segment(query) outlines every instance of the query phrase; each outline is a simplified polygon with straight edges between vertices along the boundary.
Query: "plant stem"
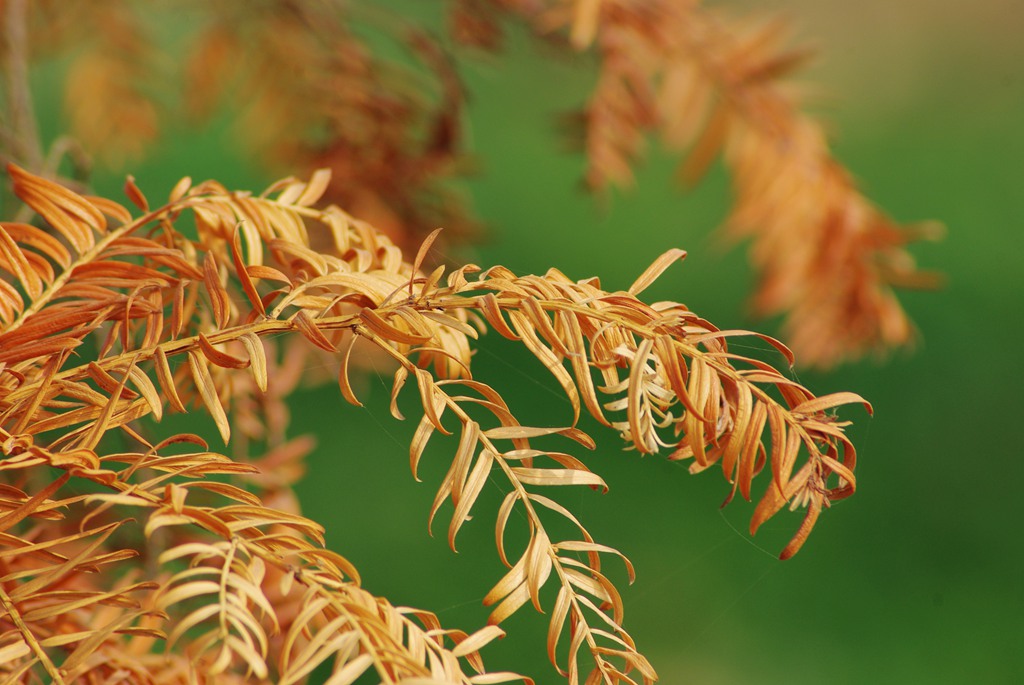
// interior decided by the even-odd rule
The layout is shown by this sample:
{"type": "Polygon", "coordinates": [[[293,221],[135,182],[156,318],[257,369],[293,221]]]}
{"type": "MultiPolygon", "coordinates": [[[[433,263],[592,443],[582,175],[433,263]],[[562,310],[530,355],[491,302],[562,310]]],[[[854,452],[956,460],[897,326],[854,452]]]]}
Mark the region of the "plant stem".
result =
{"type": "Polygon", "coordinates": [[[36,173],[40,171],[43,160],[29,81],[28,59],[27,0],[6,0],[3,5],[4,51],[3,59],[7,90],[6,99],[8,122],[8,142],[10,146],[9,155],[36,173]]]}

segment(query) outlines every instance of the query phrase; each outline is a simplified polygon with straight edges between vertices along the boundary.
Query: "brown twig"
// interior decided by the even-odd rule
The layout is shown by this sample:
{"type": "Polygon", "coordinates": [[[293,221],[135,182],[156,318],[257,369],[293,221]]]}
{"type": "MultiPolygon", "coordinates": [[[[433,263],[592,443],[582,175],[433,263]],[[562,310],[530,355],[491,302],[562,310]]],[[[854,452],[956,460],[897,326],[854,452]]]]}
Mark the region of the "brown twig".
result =
{"type": "Polygon", "coordinates": [[[11,146],[10,156],[34,171],[39,171],[44,159],[38,133],[28,75],[27,0],[8,0],[4,5],[3,29],[4,53],[3,57],[7,88],[6,98],[8,126],[7,141],[11,146]]]}

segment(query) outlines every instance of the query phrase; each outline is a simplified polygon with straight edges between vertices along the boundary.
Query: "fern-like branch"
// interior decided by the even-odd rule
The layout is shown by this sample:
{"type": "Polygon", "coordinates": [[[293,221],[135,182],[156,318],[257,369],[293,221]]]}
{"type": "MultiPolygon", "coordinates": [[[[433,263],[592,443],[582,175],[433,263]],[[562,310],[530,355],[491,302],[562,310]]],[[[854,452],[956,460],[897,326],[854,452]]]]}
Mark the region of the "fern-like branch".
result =
{"type": "MultiPolygon", "coordinates": [[[[104,633],[84,628],[65,644],[76,644],[70,658],[54,659],[27,623],[18,640],[0,645],[17,657],[16,668],[44,667],[77,674],[120,633],[154,638],[164,612],[179,616],[169,639],[183,642],[195,668],[301,683],[316,666],[332,657],[337,679],[349,682],[371,667],[385,684],[418,677],[456,683],[520,680],[515,674],[463,675],[460,659],[482,672],[476,651],[502,632],[496,627],[528,602],[540,610],[542,588],[550,582],[557,588],[548,635],[549,659],[575,685],[589,660],[588,683],[654,682],[656,674],[626,631],[620,593],[602,569],[602,557],[626,558],[596,540],[569,510],[537,488],[583,485],[603,491],[604,481],[575,456],[538,445],[560,435],[591,449],[595,442],[576,426],[583,409],[620,434],[628,448],[691,460],[695,472],[720,463],[733,494],[752,499],[755,476],[769,469],[751,524],[752,532],[786,505],[808,510],[782,557],[798,551],[824,508],[853,492],[855,453],[832,409],[862,399],[851,393],[817,397],[767,364],[732,353],[727,340],[747,331],[722,331],[676,302],[645,304],[637,296],[684,253],[675,249],[659,257],[626,291],[608,292],[594,279],[574,281],[554,269],[541,276],[518,276],[504,267],[419,271],[433,234],[411,262],[381,233],[334,207],[313,208],[327,185],[326,174],[278,183],[259,196],[228,191],[218,184],[181,182],[157,210],[130,180],[125,190],[143,216],[106,200],[84,197],[13,167],[15,190],[60,239],[33,227],[6,223],[0,265],[11,277],[0,299],[0,437],[6,469],[26,476],[49,465],[101,486],[104,492],[75,499],[79,537],[52,537],[49,546],[89,546],[61,556],[55,568],[74,569],[78,559],[114,564],[136,549],[98,551],[126,519],[120,510],[142,511],[135,545],[153,558],[164,588],[157,598],[148,584],[127,585],[116,597],[139,592],[149,596],[104,633]],[[322,528],[293,511],[267,506],[265,499],[285,483],[263,482],[264,497],[209,476],[244,477],[256,467],[213,452],[201,438],[185,435],[150,444],[139,420],[199,405],[213,418],[225,443],[231,442],[233,417],[271,383],[265,338],[284,335],[341,358],[338,380],[344,398],[358,404],[349,369],[357,344],[396,362],[391,413],[402,419],[397,397],[413,381],[424,412],[409,448],[413,475],[433,433],[458,434],[458,445],[430,512],[431,522],[448,500],[453,506],[447,537],[452,548],[493,471],[508,485],[495,525],[499,556],[509,569],[484,600],[494,607],[489,626],[473,634],[441,630],[429,614],[403,612],[359,589],[355,570],[342,557],[323,548],[322,528]],[[573,408],[562,426],[523,426],[497,390],[471,376],[471,342],[487,329],[524,345],[553,375],[573,408]],[[504,532],[516,507],[527,521],[527,543],[515,562],[509,558],[504,532]],[[145,450],[113,454],[103,451],[104,439],[116,430],[145,450]],[[174,225],[186,211],[193,215],[198,238],[188,240],[174,225]],[[550,524],[565,519],[578,534],[561,540],[550,524]],[[71,353],[89,345],[98,353],[85,364],[71,353]],[[194,452],[171,451],[174,444],[198,447],[194,452]],[[117,516],[104,528],[85,525],[117,516]],[[314,251],[314,239],[333,248],[314,251]],[[232,384],[241,372],[251,380],[232,384]]],[[[14,520],[49,515],[59,483],[23,501],[14,520]]],[[[53,618],[21,602],[6,615],[53,618]]],[[[82,608],[112,596],[93,592],[82,608]]]]}
{"type": "Polygon", "coordinates": [[[808,50],[787,48],[783,22],[762,23],[754,29],[693,2],[669,0],[517,0],[497,4],[526,18],[542,35],[564,37],[575,50],[593,50],[600,59],[598,83],[579,118],[587,160],[586,183],[597,190],[632,183],[634,165],[642,156],[649,133],[659,134],[669,148],[687,152],[679,174],[688,183],[696,182],[719,156],[731,172],[736,200],[725,230],[730,237],[751,239],[751,258],[761,281],[752,306],[759,315],[785,314],[785,336],[805,364],[828,366],[870,352],[911,344],[913,328],[893,289],[900,287],[935,287],[936,276],[919,272],[905,245],[936,233],[933,225],[900,226],[864,197],[845,168],[832,157],[822,125],[803,111],[787,77],[808,59],[808,50]]]}

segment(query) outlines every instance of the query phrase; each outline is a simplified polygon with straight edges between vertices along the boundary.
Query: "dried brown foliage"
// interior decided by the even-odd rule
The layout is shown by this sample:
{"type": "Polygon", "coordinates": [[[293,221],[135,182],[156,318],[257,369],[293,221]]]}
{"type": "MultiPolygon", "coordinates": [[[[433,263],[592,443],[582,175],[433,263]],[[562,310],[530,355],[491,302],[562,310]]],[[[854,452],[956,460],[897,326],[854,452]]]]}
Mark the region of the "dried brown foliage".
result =
{"type": "MultiPolygon", "coordinates": [[[[634,450],[689,463],[691,473],[721,467],[729,495],[754,501],[751,532],[786,507],[804,512],[782,558],[799,551],[824,509],[855,491],[855,453],[835,408],[864,400],[850,392],[817,397],[766,362],[733,352],[731,338],[756,335],[794,362],[786,345],[752,332],[721,330],[677,302],[644,303],[638,296],[685,253],[666,251],[625,291],[606,291],[596,277],[576,281],[557,271],[520,276],[502,266],[426,267],[440,225],[467,233],[475,224],[447,183],[465,167],[460,132],[464,97],[449,44],[497,51],[506,22],[520,19],[553,44],[598,55],[597,86],[578,120],[593,189],[628,184],[651,133],[685,154],[681,175],[693,181],[720,157],[732,174],[737,195],[728,234],[749,239],[762,282],[754,306],[762,314],[786,313],[789,336],[806,362],[824,364],[909,340],[912,330],[892,288],[922,281],[904,247],[913,234],[869,204],[830,153],[820,124],[802,112],[786,77],[805,55],[785,48],[778,24],[745,29],[694,2],[661,0],[449,0],[447,36],[433,37],[392,17],[328,2],[281,0],[188,5],[207,22],[192,35],[184,76],[186,105],[194,117],[208,116],[223,100],[249,103],[240,118],[246,141],[280,163],[312,170],[307,182],[288,177],[258,195],[184,179],[158,207],[129,179],[124,189],[133,209],[13,164],[7,168],[22,207],[0,229],[0,682],[108,683],[307,682],[314,672],[331,671],[330,683],[532,683],[520,674],[486,671],[479,653],[527,603],[546,614],[548,659],[569,683],[653,683],[658,677],[625,628],[623,601],[605,565],[633,567],[620,551],[599,542],[557,495],[565,485],[607,489],[577,448],[596,446],[579,422],[586,413],[634,450]],[[289,434],[288,401],[311,357],[332,360],[342,398],[358,406],[356,368],[369,357],[393,368],[390,412],[402,421],[408,395],[419,401],[409,460],[415,478],[428,443],[444,442],[450,459],[427,519],[445,523],[450,547],[471,517],[487,520],[479,500],[484,483],[499,483],[505,494],[493,517],[499,559],[508,569],[482,601],[491,611],[486,627],[470,632],[443,627],[430,612],[397,606],[362,589],[356,568],[324,545],[324,528],[303,516],[293,489],[314,439],[289,434]],[[522,345],[550,372],[572,409],[557,425],[523,425],[497,388],[473,375],[472,352],[487,331],[522,345]],[[209,436],[161,430],[163,415],[192,411],[213,421],[209,436]],[[391,37],[408,59],[395,61],[375,53],[358,25],[391,37]]],[[[66,87],[71,129],[83,144],[115,161],[137,155],[158,132],[153,67],[162,64],[145,33],[141,4],[122,0],[81,3],[5,0],[0,5],[5,73],[2,151],[35,171],[56,169],[67,142],[44,154],[35,127],[28,78],[28,53],[75,48],[66,87]]]]}
{"type": "Polygon", "coordinates": [[[486,673],[477,650],[504,633],[498,626],[528,603],[541,610],[541,588],[552,585],[558,592],[548,611],[548,657],[570,683],[652,683],[657,676],[623,626],[623,601],[602,567],[610,556],[633,568],[619,551],[599,543],[555,494],[563,485],[605,490],[604,480],[564,446],[595,444],[576,424],[584,410],[621,435],[627,447],[691,462],[691,472],[720,466],[733,494],[757,499],[751,531],[788,505],[806,512],[783,557],[797,552],[824,508],[853,492],[855,453],[832,409],[861,399],[850,392],[817,397],[767,364],[730,352],[728,339],[746,332],[719,330],[677,302],[643,303],[637,296],[684,253],[666,252],[624,292],[605,292],[596,278],[574,281],[554,269],[541,276],[517,276],[504,267],[419,270],[434,233],[410,262],[386,236],[334,206],[314,208],[329,182],[325,172],[306,182],[285,179],[258,196],[184,179],[158,208],[129,180],[125,190],[136,212],[105,198],[84,196],[11,165],[14,191],[41,221],[0,224],[0,472],[0,672],[7,682],[195,682],[200,673],[219,682],[303,683],[316,666],[330,662],[334,682],[347,684],[369,670],[382,683],[493,683],[527,679],[512,673],[486,673]],[[472,633],[443,628],[430,612],[396,607],[360,589],[358,573],[342,556],[323,547],[323,528],[300,514],[290,489],[309,443],[287,440],[282,402],[298,371],[276,370],[304,346],[339,358],[339,388],[346,401],[359,404],[349,375],[354,356],[375,352],[395,360],[391,412],[401,420],[398,398],[405,388],[419,397],[423,411],[409,451],[414,476],[428,441],[451,435],[451,464],[428,515],[432,521],[450,501],[446,536],[453,549],[487,479],[502,481],[507,493],[495,516],[499,557],[509,569],[483,601],[493,607],[487,626],[472,633]],[[498,390],[471,375],[471,349],[485,330],[521,343],[552,373],[573,407],[565,426],[522,426],[498,390]],[[160,435],[159,421],[166,412],[206,412],[235,456],[217,453],[197,434],[160,435]],[[526,545],[510,550],[504,536],[512,521],[526,521],[526,545]],[[554,535],[559,519],[570,522],[575,535],[554,535]],[[178,226],[191,220],[196,237],[188,239],[178,226]]]}
{"type": "Polygon", "coordinates": [[[386,27],[411,64],[403,65],[375,54],[355,27],[376,23],[351,16],[360,12],[337,4],[292,0],[270,3],[213,3],[209,25],[196,37],[188,59],[184,86],[192,114],[203,116],[228,94],[234,102],[244,103],[240,124],[246,147],[261,149],[282,167],[313,169],[327,167],[333,172],[326,196],[378,227],[400,244],[414,245],[437,226],[444,225],[451,236],[466,236],[476,228],[463,200],[446,183],[466,165],[459,147],[463,92],[451,62],[437,42],[426,33],[397,23],[386,27]]]}
{"type": "MultiPolygon", "coordinates": [[[[505,24],[520,19],[552,44],[598,56],[598,82],[574,123],[587,159],[586,182],[595,191],[629,184],[651,134],[685,155],[680,177],[694,183],[718,158],[729,168],[736,200],[724,231],[731,239],[750,241],[750,257],[760,280],[751,307],[758,316],[784,315],[784,338],[807,364],[823,366],[912,343],[914,327],[894,294],[897,287],[931,287],[936,279],[917,270],[906,244],[934,232],[926,226],[901,226],[864,197],[845,168],[832,156],[822,124],[804,112],[790,76],[807,58],[808,50],[789,47],[783,23],[729,19],[693,0],[448,0],[445,35],[436,37],[371,3],[332,3],[315,0],[279,0],[272,2],[180,4],[194,28],[183,70],[184,101],[193,116],[206,117],[225,101],[238,108],[244,146],[285,169],[332,169],[328,198],[377,226],[403,247],[412,247],[439,225],[447,227],[446,240],[473,235],[478,224],[451,183],[468,169],[461,127],[465,98],[453,55],[471,59],[478,51],[454,50],[453,44],[497,51],[505,24]],[[387,57],[365,34],[387,39],[404,58],[387,57]]],[[[163,75],[140,18],[147,3],[105,0],[88,3],[36,2],[34,42],[49,46],[79,46],[66,82],[71,131],[95,154],[118,159],[137,154],[156,133],[156,108],[143,83],[163,75]]],[[[32,167],[35,161],[15,154],[14,159],[32,167]]]]}
{"type": "Polygon", "coordinates": [[[586,182],[596,190],[632,184],[634,164],[641,158],[650,134],[657,134],[666,147],[686,153],[679,176],[689,184],[697,181],[719,157],[731,173],[736,201],[725,228],[730,238],[751,240],[750,256],[761,280],[752,303],[754,312],[762,316],[785,314],[785,337],[805,364],[830,366],[847,359],[912,343],[913,327],[894,293],[895,287],[933,287],[936,277],[918,271],[905,245],[936,232],[931,226],[901,227],[864,197],[844,167],[832,157],[822,125],[802,111],[797,91],[786,78],[809,58],[808,50],[788,47],[785,23],[741,21],[724,17],[693,0],[492,0],[491,23],[479,30],[460,17],[473,16],[479,1],[454,0],[453,20],[462,32],[481,35],[484,45],[497,45],[497,7],[523,17],[542,35],[567,41],[575,50],[595,52],[599,59],[598,81],[578,120],[587,161],[586,182]]]}

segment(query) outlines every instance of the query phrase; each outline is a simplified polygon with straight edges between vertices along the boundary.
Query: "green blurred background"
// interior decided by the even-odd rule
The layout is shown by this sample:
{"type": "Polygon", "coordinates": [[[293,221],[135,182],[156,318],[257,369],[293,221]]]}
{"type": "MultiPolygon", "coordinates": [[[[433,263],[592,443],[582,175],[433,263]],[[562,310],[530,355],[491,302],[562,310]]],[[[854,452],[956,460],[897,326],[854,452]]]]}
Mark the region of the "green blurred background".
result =
{"type": "MultiPolygon", "coordinates": [[[[936,218],[949,227],[944,241],[913,248],[922,265],[948,275],[943,290],[902,296],[921,333],[917,350],[823,374],[796,370],[800,380],[818,393],[852,389],[874,402],[874,419],[849,409],[859,453],[857,495],[826,512],[801,554],[784,564],[775,558],[800,516],[778,516],[752,541],[745,531],[752,506],[739,501],[719,511],[728,487],[715,471],[692,478],[681,465],[620,450],[616,435],[595,430],[601,448],[586,459],[612,486],[607,496],[583,490],[561,496],[598,539],[627,553],[638,568],[638,581],[624,592],[627,627],[666,683],[1024,683],[1024,547],[1020,530],[1024,458],[1017,433],[1024,420],[1019,384],[1024,383],[1024,224],[1024,7],[1016,0],[842,3],[838,0],[786,0],[772,3],[734,3],[737,9],[790,11],[801,36],[818,42],[823,56],[806,76],[824,96],[824,116],[838,132],[836,150],[873,199],[900,221],[936,218]]],[[[727,180],[719,169],[692,193],[673,186],[673,160],[653,148],[634,189],[597,202],[580,191],[581,158],[563,152],[555,128],[555,116],[579,104],[594,78],[590,61],[561,59],[514,32],[503,56],[462,62],[471,95],[469,145],[479,158],[480,173],[466,184],[476,210],[489,225],[485,243],[449,256],[528,273],[556,266],[575,279],[599,274],[606,288],[625,288],[658,253],[679,245],[691,253],[646,295],[682,301],[723,328],[754,326],[772,333],[777,322],[751,322],[743,305],[753,281],[742,249],[723,249],[711,235],[729,207],[727,180]]],[[[326,368],[327,385],[296,397],[293,433],[315,432],[320,442],[300,491],[307,515],[327,525],[329,543],[360,568],[367,588],[394,601],[436,611],[446,625],[474,629],[487,619],[479,600],[503,573],[493,548],[493,513],[502,491],[490,484],[476,518],[460,534],[460,554],[426,534],[426,514],[454,444],[432,446],[416,484],[408,472],[407,445],[415,423],[396,423],[387,412],[387,388],[372,371],[363,383],[364,410],[344,405],[326,368]]],[[[230,186],[258,188],[272,179],[245,157],[225,118],[199,131],[179,124],[148,158],[131,169],[98,174],[97,188],[115,194],[127,170],[151,196],[163,196],[179,176],[214,177],[230,186]]],[[[476,358],[475,374],[500,389],[525,419],[561,425],[570,414],[541,367],[505,341],[489,338],[476,358]]],[[[490,668],[525,671],[542,684],[560,682],[544,657],[545,618],[525,609],[506,624],[511,635],[484,653],[490,668]]],[[[57,130],[59,96],[44,89],[38,99],[48,131],[57,130]]],[[[435,3],[386,3],[429,18],[435,3]]]]}

